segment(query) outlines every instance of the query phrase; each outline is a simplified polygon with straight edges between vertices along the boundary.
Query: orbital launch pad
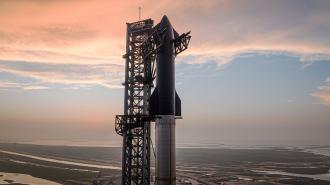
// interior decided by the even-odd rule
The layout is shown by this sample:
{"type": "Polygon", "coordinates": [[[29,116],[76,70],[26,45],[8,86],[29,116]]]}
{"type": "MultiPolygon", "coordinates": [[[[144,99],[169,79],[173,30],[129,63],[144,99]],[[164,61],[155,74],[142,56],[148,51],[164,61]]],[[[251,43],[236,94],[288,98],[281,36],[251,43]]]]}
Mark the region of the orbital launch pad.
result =
{"type": "Polygon", "coordinates": [[[175,56],[188,48],[189,42],[191,37],[189,32],[179,35],[173,28],[167,16],[163,16],[162,20],[154,27],[153,20],[149,19],[127,24],[126,53],[124,56],[126,64],[125,71],[125,81],[123,84],[125,88],[124,101],[124,115],[116,115],[115,131],[123,137],[122,168],[122,185],[151,185],[150,158],[152,147],[150,123],[155,122],[155,160],[156,164],[155,169],[155,185],[176,185],[175,146],[175,121],[176,117],[181,117],[181,101],[175,90],[175,56]]]}

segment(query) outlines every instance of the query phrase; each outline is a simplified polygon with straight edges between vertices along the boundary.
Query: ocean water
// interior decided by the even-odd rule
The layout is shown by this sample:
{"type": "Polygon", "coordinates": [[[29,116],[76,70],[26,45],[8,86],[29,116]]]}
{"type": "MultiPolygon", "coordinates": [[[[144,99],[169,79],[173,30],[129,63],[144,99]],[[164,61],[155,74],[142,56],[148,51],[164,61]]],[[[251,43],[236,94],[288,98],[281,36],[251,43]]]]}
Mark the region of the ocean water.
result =
{"type": "Polygon", "coordinates": [[[278,171],[267,171],[255,170],[251,170],[258,173],[268,174],[281,175],[297,177],[303,177],[310,178],[318,180],[321,180],[330,181],[330,170],[328,173],[324,174],[311,175],[303,174],[290,173],[286,172],[278,171]]]}
{"type": "Polygon", "coordinates": [[[7,151],[1,150],[0,151],[2,153],[3,153],[20,156],[43,161],[52,162],[61,164],[65,164],[77,166],[84,167],[89,167],[103,169],[108,169],[121,170],[121,167],[108,165],[100,165],[84,163],[75,162],[71,161],[55,159],[51,158],[41,157],[33,155],[25,154],[14,152],[7,151]]]}
{"type": "Polygon", "coordinates": [[[319,148],[308,148],[303,150],[309,152],[316,154],[328,156],[330,156],[330,148],[328,147],[323,147],[325,148],[321,147],[317,147],[319,148]]]}
{"type": "MultiPolygon", "coordinates": [[[[301,147],[295,146],[290,146],[282,147],[274,145],[235,145],[213,144],[211,143],[206,145],[200,144],[181,144],[177,151],[178,156],[177,159],[180,172],[202,172],[207,175],[211,171],[217,171],[222,166],[230,163],[234,164],[238,161],[249,161],[253,163],[275,161],[286,162],[287,157],[298,163],[309,163],[304,156],[314,156],[310,153],[316,153],[324,155],[330,150],[325,146],[305,146],[301,147]],[[306,151],[306,153],[300,151],[306,151]]],[[[110,169],[121,170],[120,159],[121,149],[117,147],[85,147],[51,146],[8,144],[3,144],[0,153],[10,154],[9,161],[16,163],[22,163],[34,166],[50,167],[52,166],[45,166],[41,161],[77,166],[71,170],[83,171],[85,167],[90,167],[104,169],[110,169]],[[24,160],[19,157],[40,160],[40,163],[34,161],[24,160]],[[75,160],[75,156],[78,159],[88,159],[85,161],[75,160]],[[91,161],[98,161],[99,163],[94,163],[91,161]],[[103,164],[99,162],[108,162],[103,164]],[[13,156],[21,156],[16,158],[13,156]],[[53,155],[47,156],[51,153],[53,155]]],[[[325,174],[311,175],[281,172],[281,171],[262,171],[265,169],[261,167],[257,173],[271,174],[275,174],[298,177],[305,177],[330,181],[330,173],[325,174]]]]}

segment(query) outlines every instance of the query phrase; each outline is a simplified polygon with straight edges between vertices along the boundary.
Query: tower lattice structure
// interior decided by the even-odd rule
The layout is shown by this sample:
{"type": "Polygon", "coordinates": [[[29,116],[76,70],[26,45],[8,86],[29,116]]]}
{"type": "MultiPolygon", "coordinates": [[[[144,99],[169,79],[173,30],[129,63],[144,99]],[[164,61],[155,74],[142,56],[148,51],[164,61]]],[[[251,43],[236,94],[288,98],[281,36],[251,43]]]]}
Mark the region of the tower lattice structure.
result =
{"type": "Polygon", "coordinates": [[[122,185],[150,185],[150,141],[151,143],[150,129],[149,104],[149,100],[151,93],[151,89],[153,86],[153,68],[150,57],[143,59],[142,56],[142,45],[144,41],[152,31],[153,24],[153,20],[149,19],[144,20],[132,23],[127,23],[126,49],[126,53],[123,57],[125,58],[125,81],[123,84],[125,88],[124,101],[124,115],[117,115],[115,128],[117,133],[123,136],[122,173],[122,185]]]}

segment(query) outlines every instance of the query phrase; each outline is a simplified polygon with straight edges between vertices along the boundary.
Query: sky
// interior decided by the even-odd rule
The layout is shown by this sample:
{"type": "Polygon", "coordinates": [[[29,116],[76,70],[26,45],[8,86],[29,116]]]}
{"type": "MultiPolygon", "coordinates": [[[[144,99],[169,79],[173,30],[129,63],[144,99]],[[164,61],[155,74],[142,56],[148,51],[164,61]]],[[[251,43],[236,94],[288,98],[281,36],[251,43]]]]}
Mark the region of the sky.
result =
{"type": "Polygon", "coordinates": [[[102,144],[121,143],[121,137],[114,132],[114,115],[123,113],[123,98],[124,90],[121,84],[124,80],[124,63],[126,23],[137,21],[139,17],[138,7],[141,7],[141,19],[151,18],[157,23],[166,14],[179,34],[191,30],[192,39],[188,49],[176,57],[176,89],[182,101],[183,120],[177,120],[177,144],[211,143],[224,144],[284,144],[288,145],[319,144],[330,144],[330,1],[324,0],[192,0],[188,2],[183,0],[166,0],[157,2],[149,0],[97,0],[1,0],[0,8],[0,141],[57,143],[66,145],[68,142],[102,144]]]}

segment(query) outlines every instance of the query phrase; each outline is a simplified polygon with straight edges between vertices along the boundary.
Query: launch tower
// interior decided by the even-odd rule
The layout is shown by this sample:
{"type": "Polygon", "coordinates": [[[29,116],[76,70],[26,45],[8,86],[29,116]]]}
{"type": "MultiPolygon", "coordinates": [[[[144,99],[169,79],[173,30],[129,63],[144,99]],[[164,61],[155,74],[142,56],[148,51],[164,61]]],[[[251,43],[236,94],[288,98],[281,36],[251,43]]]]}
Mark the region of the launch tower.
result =
{"type": "MultiPolygon", "coordinates": [[[[187,48],[190,40],[189,32],[179,36],[170,24],[165,15],[160,23],[153,27],[153,20],[148,19],[132,23],[127,23],[126,52],[124,56],[126,64],[125,69],[125,81],[123,84],[125,88],[124,101],[124,115],[117,115],[115,125],[116,132],[123,137],[122,168],[122,185],[150,185],[150,159],[151,147],[150,124],[153,120],[160,126],[167,122],[161,121],[165,118],[162,112],[162,107],[169,107],[174,106],[175,113],[172,114],[173,119],[177,116],[181,116],[181,102],[174,89],[174,60],[175,56],[187,48]],[[157,74],[169,74],[171,84],[161,83],[160,87],[151,94],[157,74]],[[171,86],[171,91],[176,94],[168,96],[171,103],[167,105],[163,105],[164,95],[167,95],[167,86],[171,86]],[[157,69],[158,66],[164,66],[160,69],[157,69]],[[171,98],[178,99],[175,105],[175,100],[171,98]],[[166,67],[168,63],[172,67],[166,67]],[[171,68],[173,70],[167,71],[171,68]],[[170,58],[174,59],[168,60],[170,58]]],[[[157,146],[156,140],[156,152],[165,154],[158,159],[156,154],[156,184],[167,184],[171,185],[175,179],[175,156],[175,135],[164,134],[164,138],[158,138],[158,141],[166,141],[164,142],[158,142],[162,146],[157,146]],[[171,141],[171,151],[168,153],[167,141],[171,141]],[[163,161],[168,159],[173,159],[170,161],[163,161]],[[166,158],[167,152],[170,156],[166,158]],[[169,166],[164,166],[168,162],[169,166]],[[157,170],[158,166],[162,169],[157,170]]],[[[164,78],[157,79],[157,86],[162,81],[168,81],[164,78]]],[[[158,130],[160,136],[165,132],[158,130]]],[[[172,129],[175,128],[175,120],[173,120],[174,125],[172,129]]]]}

